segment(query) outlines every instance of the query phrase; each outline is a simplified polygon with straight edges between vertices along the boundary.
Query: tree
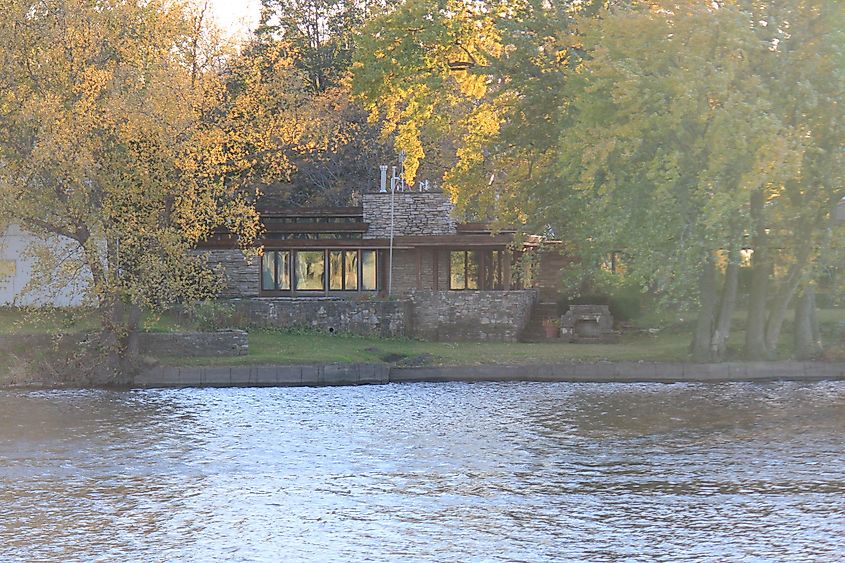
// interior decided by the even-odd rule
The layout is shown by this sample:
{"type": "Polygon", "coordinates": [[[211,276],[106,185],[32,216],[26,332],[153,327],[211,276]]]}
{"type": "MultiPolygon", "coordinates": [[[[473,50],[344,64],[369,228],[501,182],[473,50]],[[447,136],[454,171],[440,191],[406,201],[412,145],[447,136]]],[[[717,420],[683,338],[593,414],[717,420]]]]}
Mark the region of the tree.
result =
{"type": "Polygon", "coordinates": [[[841,229],[836,226],[832,212],[845,193],[845,152],[845,114],[841,102],[841,93],[845,87],[845,8],[842,4],[820,0],[791,0],[787,2],[748,2],[745,8],[754,15],[755,32],[769,48],[763,64],[767,88],[774,107],[784,125],[790,128],[801,151],[799,165],[795,174],[780,186],[776,197],[762,207],[760,224],[767,224],[771,232],[763,233],[762,242],[776,248],[776,252],[760,252],[761,260],[755,260],[755,300],[751,303],[747,336],[747,352],[752,358],[775,357],[779,345],[781,330],[791,303],[799,293],[804,296],[796,305],[796,333],[802,343],[795,351],[802,356],[813,355],[818,343],[813,294],[814,281],[830,252],[831,241],[841,229]],[[766,304],[760,295],[771,296],[766,304]]]}
{"type": "Polygon", "coordinates": [[[533,207],[544,204],[532,197],[543,184],[553,180],[554,153],[560,131],[563,83],[584,55],[574,36],[577,15],[592,15],[603,2],[522,0],[515,2],[441,2],[430,0],[409,0],[365,25],[353,65],[353,94],[361,99],[373,118],[383,119],[385,132],[396,135],[396,145],[407,152],[406,180],[412,183],[420,166],[420,176],[442,182],[462,211],[494,216],[508,222],[538,218],[534,226],[542,226],[541,212],[534,212],[533,207]],[[438,158],[435,167],[429,161],[433,152],[438,158]]]}
{"type": "Polygon", "coordinates": [[[262,0],[261,24],[256,33],[260,43],[266,45],[282,41],[288,48],[298,68],[304,71],[309,91],[322,92],[341,83],[350,65],[356,44],[356,30],[374,13],[393,3],[392,0],[262,0]]]}
{"type": "Polygon", "coordinates": [[[696,359],[724,359],[738,295],[740,263],[751,255],[752,272],[745,354],[752,359],[775,356],[787,310],[796,292],[811,293],[813,272],[834,233],[830,219],[833,206],[842,196],[842,109],[836,93],[842,91],[843,5],[824,1],[757,2],[657,1],[574,3],[519,2],[472,4],[410,0],[370,25],[366,47],[355,63],[355,92],[413,156],[410,176],[429,145],[427,133],[454,138],[455,162],[445,173],[446,186],[460,204],[509,219],[523,219],[533,228],[548,225],[556,235],[575,243],[585,272],[598,272],[606,254],[624,249],[629,279],[663,296],[663,303],[700,310],[691,349],[696,359]]]}
{"type": "Polygon", "coordinates": [[[563,213],[575,230],[580,250],[592,259],[611,248],[624,248],[630,257],[629,275],[637,276],[643,286],[654,287],[677,303],[699,303],[698,323],[691,350],[698,360],[723,358],[736,298],[739,252],[745,244],[744,234],[756,224],[763,231],[769,227],[755,217],[755,212],[774,197],[785,178],[794,172],[800,151],[775,112],[758,65],[768,49],[755,36],[748,13],[732,8],[717,8],[693,3],[682,8],[659,10],[647,9],[616,11],[587,27],[582,39],[589,57],[567,85],[568,119],[560,140],[561,181],[567,188],[563,213]],[[724,287],[719,291],[718,260],[726,261],[724,287]]]}
{"type": "Polygon", "coordinates": [[[378,124],[368,123],[366,112],[350,100],[348,86],[344,84],[317,91],[308,88],[308,76],[299,66],[291,48],[284,40],[270,40],[266,43],[253,41],[240,55],[229,59],[222,74],[226,87],[213,118],[220,128],[226,131],[232,147],[245,156],[238,181],[243,184],[249,176],[253,187],[260,192],[259,205],[265,208],[276,208],[309,205],[343,206],[349,204],[353,194],[378,185],[378,164],[386,162],[387,144],[381,141],[378,124]]]}
{"type": "MultiPolygon", "coordinates": [[[[72,259],[73,267],[89,278],[85,301],[99,310],[103,329],[97,346],[107,356],[99,375],[104,383],[121,381],[136,366],[138,320],[141,308],[160,308],[213,295],[219,280],[190,249],[220,226],[237,235],[244,246],[249,245],[258,228],[255,213],[230,180],[244,166],[243,155],[229,150],[227,132],[206,119],[219,95],[219,82],[213,71],[215,53],[205,51],[198,57],[202,24],[178,3],[126,0],[105,4],[92,0],[6,0],[0,20],[0,86],[0,213],[42,238],[45,248],[61,238],[79,249],[72,259]]],[[[41,284],[62,283],[53,276],[34,281],[41,284]]]]}

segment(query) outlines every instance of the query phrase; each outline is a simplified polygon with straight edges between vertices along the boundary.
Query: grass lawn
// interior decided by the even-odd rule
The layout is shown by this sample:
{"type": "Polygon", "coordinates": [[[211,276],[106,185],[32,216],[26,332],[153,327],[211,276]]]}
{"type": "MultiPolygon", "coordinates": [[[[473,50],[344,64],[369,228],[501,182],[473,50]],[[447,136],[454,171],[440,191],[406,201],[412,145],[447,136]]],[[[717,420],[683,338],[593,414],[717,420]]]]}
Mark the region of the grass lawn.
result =
{"type": "MultiPolygon", "coordinates": [[[[293,332],[270,330],[251,330],[249,337],[249,354],[241,357],[207,358],[160,358],[163,363],[186,365],[218,365],[383,362],[416,365],[536,364],[569,361],[685,361],[692,328],[692,319],[678,320],[655,334],[638,333],[624,335],[618,344],[518,343],[428,342],[405,339],[382,339],[333,334],[293,332]]],[[[95,330],[99,323],[95,314],[84,311],[52,311],[35,313],[14,309],[0,309],[0,334],[31,334],[47,332],[71,332],[95,330]]],[[[196,330],[192,324],[181,317],[149,317],[144,319],[144,329],[153,332],[196,330]]],[[[845,330],[845,309],[819,310],[819,319],[825,333],[842,335],[845,330]]],[[[739,312],[729,344],[735,350],[741,350],[744,337],[745,314],[739,312]]],[[[789,318],[782,339],[784,357],[788,357],[791,345],[789,318]]],[[[641,319],[639,326],[651,326],[648,319],[641,319]]],[[[9,369],[0,362],[0,373],[9,369]]]]}
{"type": "Polygon", "coordinates": [[[164,358],[164,363],[186,365],[298,364],[303,363],[408,362],[413,365],[539,364],[573,360],[649,360],[666,361],[683,359],[690,338],[686,334],[640,335],[625,337],[617,344],[521,343],[491,343],[467,342],[455,343],[433,342],[399,339],[383,339],[313,333],[308,334],[260,330],[249,334],[249,355],[239,357],[209,358],[164,358]]]}
{"type": "MultiPolygon", "coordinates": [[[[50,332],[63,332],[67,333],[80,332],[87,332],[96,330],[101,326],[99,317],[95,311],[88,309],[52,309],[36,310],[13,308],[0,308],[0,334],[36,334],[50,332]]],[[[185,318],[167,315],[145,315],[142,321],[143,330],[147,332],[168,332],[197,330],[196,326],[185,318]]]]}

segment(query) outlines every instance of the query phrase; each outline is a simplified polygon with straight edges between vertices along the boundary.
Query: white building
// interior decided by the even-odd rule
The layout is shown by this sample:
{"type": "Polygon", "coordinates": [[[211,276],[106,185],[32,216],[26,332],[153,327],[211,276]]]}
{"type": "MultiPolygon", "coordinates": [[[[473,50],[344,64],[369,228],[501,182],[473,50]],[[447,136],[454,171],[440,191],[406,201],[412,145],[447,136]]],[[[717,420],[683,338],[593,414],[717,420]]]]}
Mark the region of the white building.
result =
{"type": "MultiPolygon", "coordinates": [[[[30,288],[25,287],[31,280],[36,259],[29,251],[33,243],[42,243],[36,237],[22,230],[16,225],[0,225],[0,306],[46,305],[60,307],[77,306],[81,305],[85,281],[78,276],[63,280],[65,270],[57,268],[50,284],[40,288],[36,287],[30,288]]],[[[74,253],[68,240],[65,244],[58,242],[53,246],[56,250],[56,257],[74,253]]]]}

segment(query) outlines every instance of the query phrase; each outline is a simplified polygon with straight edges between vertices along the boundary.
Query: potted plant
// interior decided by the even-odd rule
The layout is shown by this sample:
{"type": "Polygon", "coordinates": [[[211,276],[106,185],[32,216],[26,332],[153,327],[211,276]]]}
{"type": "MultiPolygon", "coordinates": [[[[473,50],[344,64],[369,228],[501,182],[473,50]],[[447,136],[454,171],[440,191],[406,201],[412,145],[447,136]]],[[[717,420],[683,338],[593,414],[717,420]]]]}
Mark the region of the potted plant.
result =
{"type": "Polygon", "coordinates": [[[556,318],[548,318],[543,320],[542,324],[547,338],[558,338],[560,331],[560,320],[556,318]]]}

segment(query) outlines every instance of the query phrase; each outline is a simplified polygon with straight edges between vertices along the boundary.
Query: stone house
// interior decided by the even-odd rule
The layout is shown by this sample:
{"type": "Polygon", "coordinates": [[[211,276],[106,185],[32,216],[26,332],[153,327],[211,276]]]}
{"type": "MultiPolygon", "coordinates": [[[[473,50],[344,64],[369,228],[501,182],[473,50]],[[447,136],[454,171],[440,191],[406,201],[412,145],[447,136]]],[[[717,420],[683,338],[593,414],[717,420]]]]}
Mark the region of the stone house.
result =
{"type": "Polygon", "coordinates": [[[201,245],[210,263],[223,269],[226,285],[222,298],[230,301],[245,321],[254,325],[310,328],[367,335],[408,336],[439,340],[517,340],[525,329],[540,295],[554,293],[560,270],[567,262],[560,254],[541,250],[536,237],[514,249],[514,230],[493,232],[487,224],[456,222],[449,197],[439,191],[407,191],[363,193],[359,207],[262,210],[263,236],[258,242],[263,248],[263,256],[248,261],[225,232],[201,245]]]}

